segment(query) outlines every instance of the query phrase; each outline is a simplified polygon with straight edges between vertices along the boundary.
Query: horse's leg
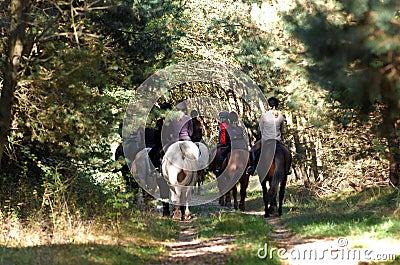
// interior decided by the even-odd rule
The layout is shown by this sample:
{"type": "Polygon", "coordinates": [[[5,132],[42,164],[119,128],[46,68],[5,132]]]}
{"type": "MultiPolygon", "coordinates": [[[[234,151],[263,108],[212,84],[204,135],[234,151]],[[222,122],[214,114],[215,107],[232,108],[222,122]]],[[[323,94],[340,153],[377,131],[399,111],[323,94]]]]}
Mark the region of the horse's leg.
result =
{"type": "Polygon", "coordinates": [[[230,207],[232,206],[231,199],[231,191],[233,191],[233,187],[232,189],[228,191],[225,195],[225,206],[230,207]]]}
{"type": "Polygon", "coordinates": [[[236,183],[232,189],[232,194],[234,202],[234,209],[237,210],[238,210],[238,204],[237,195],[238,191],[237,193],[237,188],[236,183]]]}
{"type": "Polygon", "coordinates": [[[182,190],[180,196],[180,204],[181,202],[180,206],[181,218],[183,220],[185,216],[185,205],[182,204],[185,202],[187,202],[187,193],[190,192],[188,188],[187,187],[183,187],[181,188],[182,190]]]}
{"type": "Polygon", "coordinates": [[[200,177],[200,185],[199,189],[200,191],[199,195],[204,195],[204,188],[205,174],[204,170],[201,170],[200,177]]]}
{"type": "Polygon", "coordinates": [[[188,187],[186,192],[185,193],[185,197],[184,199],[185,203],[185,207],[184,218],[185,220],[189,220],[190,218],[191,212],[190,214],[189,205],[189,201],[190,187],[188,187]]]}
{"type": "Polygon", "coordinates": [[[283,178],[283,179],[280,185],[279,196],[279,202],[278,215],[281,216],[282,214],[283,202],[285,190],[286,185],[287,181],[287,176],[286,174],[283,178]]]}
{"type": "Polygon", "coordinates": [[[225,195],[226,194],[221,194],[222,193],[224,180],[223,181],[223,176],[217,176],[217,186],[220,194],[222,195],[219,198],[219,205],[222,206],[224,205],[224,199],[225,195]]]}
{"type": "MultiPolygon", "coordinates": [[[[170,189],[165,179],[161,177],[157,177],[156,180],[158,186],[160,191],[160,198],[166,200],[164,199],[169,200],[170,189]]],[[[163,208],[163,216],[169,216],[170,214],[169,207],[169,203],[164,201],[162,202],[163,208]]]]}
{"type": "Polygon", "coordinates": [[[245,211],[245,201],[247,194],[246,192],[248,187],[249,181],[249,177],[251,177],[247,174],[245,174],[241,177],[240,182],[240,199],[239,208],[241,211],[245,211]]]}
{"type": "MultiPolygon", "coordinates": [[[[277,198],[276,193],[275,196],[271,199],[269,208],[269,212],[272,214],[273,214],[277,213],[278,209],[277,198]]],[[[271,183],[270,185],[272,185],[271,183]]]]}
{"type": "Polygon", "coordinates": [[[173,219],[177,220],[181,220],[182,216],[182,214],[180,205],[181,193],[182,195],[181,187],[174,186],[174,192],[171,193],[171,200],[174,205],[173,219]]]}
{"type": "MultiPolygon", "coordinates": [[[[222,175],[217,178],[218,183],[217,183],[220,194],[221,194],[224,188],[224,187],[226,184],[225,176],[222,175]]],[[[219,202],[220,206],[225,206],[225,198],[227,194],[227,193],[223,194],[219,197],[219,202]]]]}
{"type": "Polygon", "coordinates": [[[204,191],[203,187],[204,183],[204,174],[205,174],[203,170],[199,170],[198,173],[199,178],[198,179],[196,182],[196,186],[195,191],[197,188],[197,191],[195,193],[198,195],[204,195],[204,191]]]}
{"type": "Polygon", "coordinates": [[[224,194],[223,196],[222,196],[219,198],[219,202],[220,206],[224,206],[225,202],[224,200],[225,196],[224,194]]]}
{"type": "Polygon", "coordinates": [[[184,205],[180,205],[181,218],[183,219],[185,215],[185,206],[184,205]]]}
{"type": "Polygon", "coordinates": [[[169,217],[168,216],[170,215],[169,204],[168,202],[162,202],[163,208],[163,216],[169,217]]]}
{"type": "Polygon", "coordinates": [[[263,192],[263,197],[265,213],[264,217],[269,217],[269,211],[268,206],[269,202],[268,197],[268,193],[267,182],[266,177],[261,183],[262,188],[263,192]]]}
{"type": "Polygon", "coordinates": [[[266,217],[270,216],[271,212],[269,208],[268,210],[268,204],[272,201],[275,196],[276,198],[277,190],[278,192],[279,179],[274,176],[270,182],[270,187],[268,191],[266,197],[267,195],[266,206],[265,204],[266,210],[266,217]]]}

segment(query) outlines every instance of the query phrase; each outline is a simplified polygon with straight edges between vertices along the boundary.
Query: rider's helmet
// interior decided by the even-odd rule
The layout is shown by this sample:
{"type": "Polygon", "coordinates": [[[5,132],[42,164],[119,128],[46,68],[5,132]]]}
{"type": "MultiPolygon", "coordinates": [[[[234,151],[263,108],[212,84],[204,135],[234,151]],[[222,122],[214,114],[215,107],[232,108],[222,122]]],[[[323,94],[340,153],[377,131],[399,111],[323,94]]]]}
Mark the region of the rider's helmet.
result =
{"type": "Polygon", "coordinates": [[[230,122],[230,123],[234,123],[238,121],[238,114],[234,111],[233,111],[229,113],[228,118],[230,122]]]}
{"type": "Polygon", "coordinates": [[[190,112],[190,116],[193,118],[197,117],[198,115],[198,114],[197,110],[193,110],[190,112]]]}
{"type": "Polygon", "coordinates": [[[219,113],[219,117],[220,119],[224,119],[228,118],[229,114],[230,113],[224,110],[219,113]]]}
{"type": "Polygon", "coordinates": [[[181,101],[177,103],[175,107],[176,109],[177,110],[185,112],[187,111],[187,106],[185,101],[181,101]]]}

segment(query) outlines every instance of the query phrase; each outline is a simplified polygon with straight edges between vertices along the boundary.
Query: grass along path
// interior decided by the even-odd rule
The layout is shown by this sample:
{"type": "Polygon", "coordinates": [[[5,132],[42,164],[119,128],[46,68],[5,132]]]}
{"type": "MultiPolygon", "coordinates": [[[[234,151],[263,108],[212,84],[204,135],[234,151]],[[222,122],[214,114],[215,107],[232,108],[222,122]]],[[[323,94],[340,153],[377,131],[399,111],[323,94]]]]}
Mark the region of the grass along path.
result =
{"type": "Polygon", "coordinates": [[[368,189],[361,192],[349,191],[343,191],[320,198],[316,196],[302,186],[292,186],[287,189],[287,200],[284,213],[281,220],[290,231],[294,234],[294,238],[305,239],[310,242],[292,245],[286,248],[288,252],[293,251],[294,255],[291,260],[287,260],[287,264],[400,264],[400,200],[399,191],[390,187],[380,187],[368,189]]]}
{"type": "MultiPolygon", "coordinates": [[[[117,224],[111,220],[103,220],[83,222],[78,219],[69,223],[61,223],[53,227],[43,226],[41,222],[21,223],[12,215],[2,215],[0,225],[0,264],[10,265],[73,264],[107,265],[112,264],[269,264],[358,264],[358,259],[337,260],[338,258],[319,259],[322,252],[326,255],[342,255],[342,250],[367,249],[376,254],[384,254],[386,250],[393,254],[400,254],[400,218],[399,191],[388,187],[371,189],[359,193],[346,191],[321,198],[317,197],[303,187],[291,186],[287,189],[283,217],[264,220],[262,197],[260,190],[250,192],[245,213],[221,207],[215,203],[192,207],[195,218],[187,223],[174,222],[168,218],[163,218],[156,212],[136,212],[128,219],[122,220],[117,224]],[[293,250],[314,256],[288,259],[280,259],[277,255],[279,247],[284,249],[286,254],[293,250]],[[267,256],[259,258],[267,252],[267,256]],[[319,253],[316,260],[315,253],[319,253]]],[[[361,264],[382,264],[376,258],[375,261],[369,260],[361,264]]],[[[384,264],[400,264],[399,258],[384,264]]]]}

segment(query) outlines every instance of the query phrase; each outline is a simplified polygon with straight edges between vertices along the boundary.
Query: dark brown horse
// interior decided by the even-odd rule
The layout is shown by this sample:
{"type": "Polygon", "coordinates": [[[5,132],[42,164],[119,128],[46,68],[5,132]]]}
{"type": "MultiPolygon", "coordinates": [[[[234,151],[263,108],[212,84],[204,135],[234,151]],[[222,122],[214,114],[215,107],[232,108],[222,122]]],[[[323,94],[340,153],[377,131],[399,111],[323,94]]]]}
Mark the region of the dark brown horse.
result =
{"type": "MultiPolygon", "coordinates": [[[[235,209],[245,210],[245,204],[246,192],[249,182],[249,175],[245,172],[249,162],[248,159],[248,152],[243,150],[234,150],[233,152],[229,153],[223,162],[221,167],[223,172],[221,175],[217,176],[218,182],[218,186],[220,193],[224,193],[226,186],[230,186],[233,184],[233,187],[220,197],[219,201],[220,205],[225,206],[231,206],[231,191],[233,196],[235,209]],[[240,201],[238,204],[237,195],[237,184],[240,183],[240,194],[241,196],[240,201]],[[237,180],[235,184],[231,183],[235,180],[237,180]],[[243,159],[244,156],[247,159],[243,159]],[[242,174],[239,177],[238,174],[242,174]]],[[[209,166],[209,170],[214,172],[218,167],[220,155],[224,151],[226,147],[217,147],[213,152],[211,157],[212,161],[209,166]]]]}
{"type": "MultiPolygon", "coordinates": [[[[260,180],[263,192],[263,197],[265,209],[265,217],[269,217],[273,212],[275,206],[276,208],[276,198],[279,188],[279,200],[278,215],[281,216],[282,212],[283,202],[287,178],[292,158],[289,150],[281,144],[277,142],[275,150],[275,154],[271,165],[267,172],[259,172],[260,180]],[[267,188],[267,182],[269,182],[270,189],[267,188]]],[[[266,162],[260,158],[261,163],[266,162]]]]}
{"type": "MultiPolygon", "coordinates": [[[[227,169],[235,174],[241,173],[241,176],[238,182],[233,186],[231,190],[226,193],[225,195],[220,198],[220,204],[222,205],[231,206],[231,191],[234,202],[234,209],[240,209],[241,211],[245,211],[245,199],[247,195],[247,189],[249,182],[250,175],[246,173],[246,168],[250,165],[250,161],[247,159],[247,163],[243,163],[243,160],[239,158],[238,154],[233,154],[232,159],[235,159],[236,163],[235,163],[229,167],[234,167],[236,168],[227,169]],[[240,201],[238,205],[237,192],[237,184],[240,184],[240,201]]],[[[228,165],[229,166],[231,156],[230,152],[224,161],[222,167],[225,171],[228,165]]]]}

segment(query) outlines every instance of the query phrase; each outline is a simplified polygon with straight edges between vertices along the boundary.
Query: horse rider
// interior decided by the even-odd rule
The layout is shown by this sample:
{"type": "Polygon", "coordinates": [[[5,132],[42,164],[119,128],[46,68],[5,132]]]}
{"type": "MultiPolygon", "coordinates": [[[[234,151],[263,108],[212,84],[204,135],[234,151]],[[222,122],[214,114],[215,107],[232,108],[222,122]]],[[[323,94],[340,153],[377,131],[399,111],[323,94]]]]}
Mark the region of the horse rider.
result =
{"type": "Polygon", "coordinates": [[[219,160],[220,162],[220,166],[216,171],[217,174],[220,174],[222,170],[221,167],[223,162],[230,152],[231,152],[232,148],[237,149],[248,150],[248,147],[244,137],[244,131],[242,127],[238,125],[238,114],[233,111],[228,114],[228,123],[229,125],[226,130],[227,130],[226,141],[226,146],[225,150],[221,153],[219,160]]]}
{"type": "Polygon", "coordinates": [[[238,125],[238,114],[233,111],[229,113],[228,117],[229,125],[227,129],[227,145],[226,149],[222,152],[220,157],[220,161],[224,161],[225,159],[231,151],[232,147],[236,149],[248,150],[248,147],[244,137],[244,131],[242,127],[238,125]]]}
{"type": "Polygon", "coordinates": [[[257,162],[255,153],[259,152],[264,143],[266,147],[273,140],[279,145],[283,148],[285,155],[285,165],[286,173],[290,174],[289,170],[291,161],[290,156],[291,158],[290,151],[282,142],[282,135],[284,131],[284,117],[278,109],[279,103],[280,103],[278,99],[274,97],[268,99],[269,110],[261,115],[259,122],[259,129],[261,133],[261,140],[258,140],[252,147],[250,151],[250,157],[251,165],[247,168],[247,173],[254,176],[257,162]]]}
{"type": "Polygon", "coordinates": [[[152,163],[157,170],[159,169],[161,164],[162,148],[162,143],[161,134],[164,121],[164,120],[165,119],[161,118],[156,121],[154,132],[154,144],[149,152],[149,156],[152,163]]]}
{"type": "Polygon", "coordinates": [[[187,107],[185,102],[183,101],[177,103],[174,110],[171,115],[172,116],[167,122],[166,134],[163,135],[163,140],[167,142],[164,147],[164,151],[173,143],[179,141],[191,141],[191,136],[193,132],[193,126],[191,122],[191,118],[187,114],[187,107]]]}
{"type": "MultiPolygon", "coordinates": [[[[227,129],[229,126],[229,119],[228,121],[229,112],[228,112],[224,110],[219,113],[219,115],[218,138],[217,149],[218,151],[218,148],[226,148],[228,145],[228,137],[227,129]]],[[[220,157],[218,157],[217,164],[214,174],[215,173],[218,177],[222,171],[221,168],[223,160],[222,159],[222,162],[220,157]]]]}
{"type": "Polygon", "coordinates": [[[192,110],[190,114],[191,118],[192,128],[193,128],[191,137],[190,137],[193,142],[198,143],[196,142],[201,142],[202,138],[203,131],[201,122],[198,118],[198,113],[196,110],[192,110]]]}
{"type": "MultiPolygon", "coordinates": [[[[187,114],[187,107],[185,102],[181,101],[176,104],[175,108],[170,115],[169,119],[165,120],[163,128],[161,132],[161,141],[163,146],[162,148],[160,158],[164,155],[170,145],[178,141],[191,141],[191,136],[193,132],[193,128],[192,124],[191,119],[187,114]]],[[[163,199],[169,199],[169,188],[168,184],[164,178],[157,178],[157,183],[160,189],[160,197],[163,199]]],[[[163,202],[163,213],[164,217],[169,215],[169,205],[167,202],[163,202]]]]}
{"type": "Polygon", "coordinates": [[[218,127],[218,142],[217,147],[226,147],[227,143],[226,140],[227,136],[228,120],[229,112],[228,112],[224,110],[219,113],[219,115],[220,123],[218,127]]]}

